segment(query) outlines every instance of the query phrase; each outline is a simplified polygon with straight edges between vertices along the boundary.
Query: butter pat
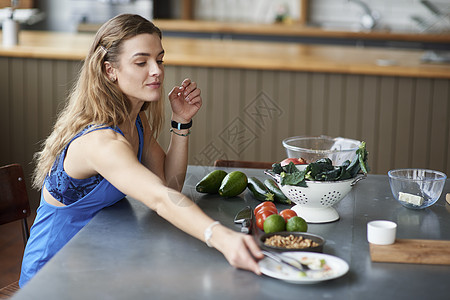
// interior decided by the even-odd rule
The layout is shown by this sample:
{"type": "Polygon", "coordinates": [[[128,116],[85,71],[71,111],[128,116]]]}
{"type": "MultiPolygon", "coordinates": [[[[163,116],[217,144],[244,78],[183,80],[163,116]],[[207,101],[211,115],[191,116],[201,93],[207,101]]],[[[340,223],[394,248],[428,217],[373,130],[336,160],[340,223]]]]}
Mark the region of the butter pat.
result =
{"type": "Polygon", "coordinates": [[[399,200],[413,205],[420,206],[424,203],[424,199],[423,197],[407,193],[399,192],[399,200]]]}

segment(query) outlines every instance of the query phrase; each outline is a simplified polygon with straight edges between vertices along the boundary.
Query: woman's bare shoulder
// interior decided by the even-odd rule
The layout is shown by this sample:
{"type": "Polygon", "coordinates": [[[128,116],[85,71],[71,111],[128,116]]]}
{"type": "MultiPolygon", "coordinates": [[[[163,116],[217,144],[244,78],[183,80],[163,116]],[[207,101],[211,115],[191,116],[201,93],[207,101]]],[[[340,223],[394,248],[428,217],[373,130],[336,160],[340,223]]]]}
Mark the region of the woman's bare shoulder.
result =
{"type": "Polygon", "coordinates": [[[64,164],[67,173],[74,178],[86,178],[98,174],[102,164],[106,164],[123,154],[129,152],[130,146],[128,142],[120,133],[110,129],[102,129],[89,131],[73,141],[69,147],[64,164]]]}
{"type": "Polygon", "coordinates": [[[82,150],[82,152],[89,151],[93,150],[98,153],[109,146],[119,143],[120,144],[124,143],[129,144],[125,137],[121,133],[110,128],[102,128],[100,129],[92,130],[87,132],[81,136],[72,143],[71,148],[82,150]]]}
{"type": "Polygon", "coordinates": [[[98,127],[100,128],[93,129],[85,133],[82,137],[88,139],[93,140],[91,141],[104,142],[110,140],[110,141],[121,140],[126,140],[122,133],[121,133],[117,130],[113,130],[112,128],[108,127],[98,127]]]}

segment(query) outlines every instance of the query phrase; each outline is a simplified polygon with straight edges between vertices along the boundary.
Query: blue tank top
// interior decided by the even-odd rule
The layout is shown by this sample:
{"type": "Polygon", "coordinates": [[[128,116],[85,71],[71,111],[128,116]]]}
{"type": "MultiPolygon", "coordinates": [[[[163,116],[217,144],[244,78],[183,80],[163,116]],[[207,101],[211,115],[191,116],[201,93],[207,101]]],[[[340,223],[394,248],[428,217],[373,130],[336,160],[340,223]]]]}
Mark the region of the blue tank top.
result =
{"type": "MultiPolygon", "coordinates": [[[[35,220],[30,231],[30,237],[27,243],[24,254],[19,284],[22,288],[44,265],[51,258],[102,209],[114,204],[126,196],[100,175],[80,180],[72,178],[63,170],[63,162],[69,146],[71,142],[82,135],[92,131],[109,129],[118,132],[123,135],[119,128],[105,127],[98,127],[94,128],[87,127],[73,138],[58,157],[50,173],[45,180],[45,186],[52,195],[67,206],[55,206],[47,203],[44,199],[42,193],[40,203],[35,220]]],[[[139,145],[138,158],[141,162],[143,146],[143,128],[139,115],[136,121],[139,138],[139,145]]]]}

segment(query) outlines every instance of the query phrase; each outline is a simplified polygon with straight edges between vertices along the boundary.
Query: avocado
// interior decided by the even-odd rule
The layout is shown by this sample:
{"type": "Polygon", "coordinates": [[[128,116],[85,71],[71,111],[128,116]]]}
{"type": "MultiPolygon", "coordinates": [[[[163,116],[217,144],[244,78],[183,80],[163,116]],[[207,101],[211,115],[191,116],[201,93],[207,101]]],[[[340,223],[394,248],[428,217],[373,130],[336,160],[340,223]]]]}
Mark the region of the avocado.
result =
{"type": "Polygon", "coordinates": [[[219,189],[219,195],[225,197],[232,197],[236,196],[240,194],[246,189],[248,182],[247,176],[242,172],[240,171],[233,171],[226,175],[222,182],[222,183],[219,189]]]}
{"type": "Polygon", "coordinates": [[[223,180],[227,174],[228,173],[222,170],[214,170],[206,175],[206,176],[197,183],[196,187],[196,191],[200,193],[202,193],[217,194],[223,180]]]}

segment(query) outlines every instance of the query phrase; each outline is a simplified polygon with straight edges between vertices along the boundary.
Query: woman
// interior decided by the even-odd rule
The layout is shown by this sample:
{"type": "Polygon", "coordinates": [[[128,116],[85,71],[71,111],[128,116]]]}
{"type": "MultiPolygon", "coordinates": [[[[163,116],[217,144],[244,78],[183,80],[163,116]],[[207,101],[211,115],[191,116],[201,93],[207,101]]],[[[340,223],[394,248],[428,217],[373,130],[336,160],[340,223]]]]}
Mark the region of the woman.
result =
{"type": "Polygon", "coordinates": [[[161,98],[164,77],[163,50],[160,30],[147,20],[137,15],[118,15],[104,24],[97,33],[86,58],[78,80],[70,96],[67,105],[60,114],[53,131],[44,144],[43,150],[36,155],[37,164],[33,184],[35,188],[42,188],[40,205],[24,255],[20,283],[21,287],[100,210],[115,203],[127,195],[139,200],[174,225],[222,252],[231,265],[261,274],[256,261],[263,257],[252,237],[232,231],[205,215],[196,205],[180,192],[184,181],[187,163],[188,138],[193,118],[203,103],[196,82],[185,79],[180,86],[173,88],[168,95],[172,111],[171,141],[166,154],[156,140],[163,121],[163,102],[161,98]]]}

